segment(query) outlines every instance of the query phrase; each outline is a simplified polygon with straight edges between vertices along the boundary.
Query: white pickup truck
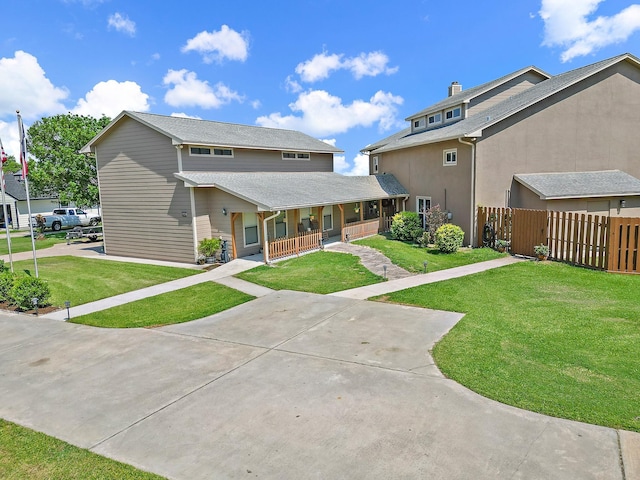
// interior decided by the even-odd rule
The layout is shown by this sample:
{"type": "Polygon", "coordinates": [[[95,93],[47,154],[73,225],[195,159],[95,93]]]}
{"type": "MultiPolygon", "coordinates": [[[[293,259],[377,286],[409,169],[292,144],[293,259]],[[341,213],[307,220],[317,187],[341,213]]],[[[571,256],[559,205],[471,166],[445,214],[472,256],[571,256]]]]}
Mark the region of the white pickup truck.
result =
{"type": "MultiPolygon", "coordinates": [[[[59,231],[63,228],[72,228],[78,226],[94,226],[99,224],[101,220],[101,217],[95,214],[88,213],[81,209],[77,208],[61,208],[53,210],[52,214],[42,215],[43,227],[55,231],[59,231]]],[[[34,227],[39,227],[37,217],[36,215],[33,219],[33,223],[34,227]]]]}

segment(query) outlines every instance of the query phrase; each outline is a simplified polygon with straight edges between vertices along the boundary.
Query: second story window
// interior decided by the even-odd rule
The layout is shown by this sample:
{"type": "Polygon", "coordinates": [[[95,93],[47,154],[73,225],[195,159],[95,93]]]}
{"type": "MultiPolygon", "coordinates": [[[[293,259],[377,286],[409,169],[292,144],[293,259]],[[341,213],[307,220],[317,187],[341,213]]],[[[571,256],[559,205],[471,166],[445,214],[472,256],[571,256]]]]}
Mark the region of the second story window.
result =
{"type": "Polygon", "coordinates": [[[428,125],[431,126],[439,124],[442,122],[442,115],[441,113],[438,113],[428,116],[428,125]]]}
{"type": "Polygon", "coordinates": [[[233,157],[233,149],[220,147],[196,147],[192,146],[189,150],[191,156],[222,156],[233,157]]]}
{"type": "Polygon", "coordinates": [[[282,152],[282,159],[287,160],[310,160],[310,153],[302,152],[282,152]]]}
{"type": "Polygon", "coordinates": [[[446,121],[449,121],[457,119],[461,117],[461,107],[457,107],[452,109],[445,112],[445,117],[446,121]]]}
{"type": "Polygon", "coordinates": [[[449,149],[443,151],[443,165],[446,166],[452,166],[457,164],[457,149],[449,149]]]}

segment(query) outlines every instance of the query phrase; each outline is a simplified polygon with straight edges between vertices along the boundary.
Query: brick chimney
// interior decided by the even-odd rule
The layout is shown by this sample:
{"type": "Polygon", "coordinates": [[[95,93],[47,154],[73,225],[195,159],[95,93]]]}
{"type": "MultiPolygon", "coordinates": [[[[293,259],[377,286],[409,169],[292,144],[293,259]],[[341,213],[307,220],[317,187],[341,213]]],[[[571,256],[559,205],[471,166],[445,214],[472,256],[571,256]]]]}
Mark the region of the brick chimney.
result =
{"type": "Polygon", "coordinates": [[[456,81],[455,81],[451,83],[451,84],[448,88],[448,96],[450,97],[455,94],[462,92],[462,85],[461,85],[456,81]]]}

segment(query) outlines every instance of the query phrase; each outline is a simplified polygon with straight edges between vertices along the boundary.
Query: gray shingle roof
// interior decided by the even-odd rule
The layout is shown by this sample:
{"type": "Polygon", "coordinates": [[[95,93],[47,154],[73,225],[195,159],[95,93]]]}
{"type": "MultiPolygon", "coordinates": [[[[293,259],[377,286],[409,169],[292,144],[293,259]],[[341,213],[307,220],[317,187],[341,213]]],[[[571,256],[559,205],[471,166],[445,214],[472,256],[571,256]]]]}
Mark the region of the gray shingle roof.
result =
{"type": "Polygon", "coordinates": [[[541,76],[550,78],[550,75],[534,66],[529,66],[478,86],[467,89],[446,98],[406,118],[405,121],[415,117],[422,116],[428,113],[445,109],[455,106],[468,101],[517,77],[527,72],[532,71],[539,73],[541,76]]]}
{"type": "Polygon", "coordinates": [[[640,180],[620,170],[612,170],[608,171],[572,172],[525,174],[514,174],[514,179],[534,192],[543,200],[570,198],[624,196],[640,195],[640,180]]]}
{"type": "Polygon", "coordinates": [[[215,187],[258,206],[259,210],[272,211],[356,202],[369,200],[391,198],[408,196],[408,191],[390,174],[359,176],[346,176],[331,172],[256,172],[246,173],[224,172],[179,172],[174,175],[188,185],[198,187],[215,187]]]}
{"type": "MultiPolygon", "coordinates": [[[[25,186],[24,182],[18,180],[22,178],[21,174],[17,175],[7,172],[5,175],[5,193],[18,201],[23,201],[27,199],[25,186]]],[[[30,200],[58,198],[56,195],[34,195],[30,192],[30,200]]]]}
{"type": "Polygon", "coordinates": [[[86,153],[90,152],[90,147],[98,141],[100,137],[125,115],[140,122],[157,131],[171,138],[175,145],[190,144],[245,148],[277,150],[287,150],[320,153],[342,153],[343,151],[324,142],[298,131],[262,127],[219,122],[189,118],[167,116],[138,112],[124,111],[117,117],[101,132],[88,143],[81,151],[86,153]]]}
{"type": "MultiPolygon", "coordinates": [[[[481,137],[483,129],[495,124],[524,109],[588,77],[623,60],[629,60],[640,66],[640,60],[631,54],[624,54],[557,75],[541,82],[489,108],[458,122],[439,128],[396,138],[392,136],[387,138],[393,139],[381,147],[370,151],[375,154],[389,151],[463,137],[481,137]]],[[[379,140],[374,146],[383,142],[379,140]]]]}

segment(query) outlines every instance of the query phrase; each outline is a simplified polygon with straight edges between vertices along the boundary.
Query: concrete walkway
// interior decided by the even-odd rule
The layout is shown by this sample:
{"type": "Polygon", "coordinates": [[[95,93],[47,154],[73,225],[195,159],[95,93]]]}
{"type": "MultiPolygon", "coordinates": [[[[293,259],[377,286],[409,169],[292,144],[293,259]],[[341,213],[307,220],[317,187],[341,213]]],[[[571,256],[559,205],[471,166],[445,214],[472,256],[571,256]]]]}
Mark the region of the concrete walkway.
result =
{"type": "Polygon", "coordinates": [[[359,257],[363,266],[375,274],[382,276],[386,274],[386,278],[390,280],[394,280],[408,277],[413,275],[413,274],[394,264],[384,255],[378,251],[370,247],[357,245],[351,243],[335,242],[326,245],[325,250],[351,254],[359,257]]]}

